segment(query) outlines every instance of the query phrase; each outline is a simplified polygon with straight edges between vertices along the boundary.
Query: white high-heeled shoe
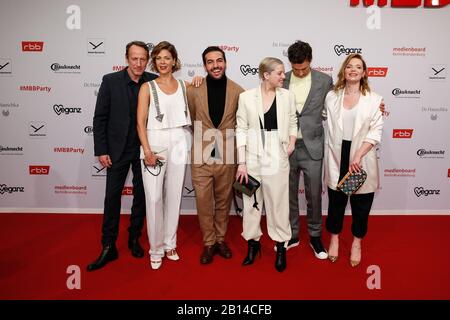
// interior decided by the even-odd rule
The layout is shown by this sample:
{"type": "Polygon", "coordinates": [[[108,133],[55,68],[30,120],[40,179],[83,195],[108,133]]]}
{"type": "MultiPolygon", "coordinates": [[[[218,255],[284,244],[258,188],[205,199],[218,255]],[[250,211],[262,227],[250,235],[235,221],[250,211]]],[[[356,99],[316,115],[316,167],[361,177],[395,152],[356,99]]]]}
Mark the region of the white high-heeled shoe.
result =
{"type": "Polygon", "coordinates": [[[151,268],[154,270],[156,270],[160,268],[162,264],[162,259],[158,260],[150,260],[151,268]]]}
{"type": "Polygon", "coordinates": [[[166,251],[166,256],[169,260],[176,261],[180,259],[179,255],[178,255],[176,250],[175,249],[171,249],[171,250],[166,251]]]}

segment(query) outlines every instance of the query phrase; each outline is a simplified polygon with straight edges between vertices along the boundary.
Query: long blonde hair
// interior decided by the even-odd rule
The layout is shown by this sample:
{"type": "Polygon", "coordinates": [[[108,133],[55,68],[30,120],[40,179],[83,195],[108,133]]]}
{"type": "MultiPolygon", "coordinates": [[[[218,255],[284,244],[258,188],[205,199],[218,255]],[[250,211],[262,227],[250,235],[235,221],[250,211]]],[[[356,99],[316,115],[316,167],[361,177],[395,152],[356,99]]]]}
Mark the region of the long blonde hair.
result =
{"type": "Polygon", "coordinates": [[[350,54],[344,61],[339,71],[338,76],[338,80],[333,89],[336,93],[341,89],[344,89],[346,84],[345,73],[345,69],[351,59],[355,58],[360,59],[363,65],[364,75],[360,80],[360,90],[363,95],[367,94],[365,93],[371,91],[368,82],[368,75],[366,63],[361,54],[350,54]]]}

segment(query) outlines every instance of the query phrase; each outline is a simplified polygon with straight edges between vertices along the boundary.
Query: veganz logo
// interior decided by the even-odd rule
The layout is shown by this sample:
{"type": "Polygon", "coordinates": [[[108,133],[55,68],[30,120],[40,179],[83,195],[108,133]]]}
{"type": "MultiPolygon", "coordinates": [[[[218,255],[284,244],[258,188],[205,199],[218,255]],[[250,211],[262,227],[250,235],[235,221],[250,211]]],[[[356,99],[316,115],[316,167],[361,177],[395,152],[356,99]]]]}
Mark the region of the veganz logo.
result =
{"type": "Polygon", "coordinates": [[[440,190],[430,189],[425,189],[422,187],[415,187],[414,190],[415,195],[418,197],[422,196],[422,195],[426,196],[431,195],[440,195],[440,190]]]}
{"type": "Polygon", "coordinates": [[[393,129],[393,138],[401,138],[408,139],[412,138],[413,130],[414,129],[393,129]]]}
{"type": "MultiPolygon", "coordinates": [[[[420,7],[422,0],[391,0],[391,7],[404,8],[420,7]]],[[[437,8],[443,7],[450,3],[450,0],[424,0],[424,7],[428,8],[432,7],[437,8]]],[[[388,0],[377,0],[379,1],[371,0],[362,0],[364,6],[372,6],[376,1],[378,7],[383,7],[387,5],[388,0]]],[[[354,7],[360,5],[360,0],[350,0],[350,6],[354,7]]]]}
{"type": "Polygon", "coordinates": [[[258,68],[253,68],[249,65],[241,65],[240,68],[241,73],[245,76],[249,75],[247,74],[255,75],[259,72],[258,68]]]}
{"type": "Polygon", "coordinates": [[[345,48],[344,45],[335,45],[334,48],[335,53],[339,56],[344,53],[344,54],[348,55],[350,54],[357,53],[361,54],[362,52],[362,48],[345,48]]]}
{"type": "Polygon", "coordinates": [[[368,77],[385,77],[387,76],[388,68],[386,67],[368,67],[368,77]]]}
{"type": "Polygon", "coordinates": [[[30,165],[29,168],[29,174],[32,175],[47,175],[49,174],[50,166],[46,165],[30,165]]]}
{"type": "Polygon", "coordinates": [[[59,116],[59,115],[64,114],[69,115],[67,114],[74,113],[81,113],[81,108],[64,108],[64,106],[63,105],[59,105],[55,104],[53,107],[54,112],[59,116]]]}
{"type": "Polygon", "coordinates": [[[0,194],[8,193],[19,192],[24,192],[24,187],[19,186],[13,187],[9,187],[5,184],[0,184],[0,194]]]}
{"type": "Polygon", "coordinates": [[[40,41],[22,41],[22,51],[25,52],[43,52],[44,42],[40,41]]]}

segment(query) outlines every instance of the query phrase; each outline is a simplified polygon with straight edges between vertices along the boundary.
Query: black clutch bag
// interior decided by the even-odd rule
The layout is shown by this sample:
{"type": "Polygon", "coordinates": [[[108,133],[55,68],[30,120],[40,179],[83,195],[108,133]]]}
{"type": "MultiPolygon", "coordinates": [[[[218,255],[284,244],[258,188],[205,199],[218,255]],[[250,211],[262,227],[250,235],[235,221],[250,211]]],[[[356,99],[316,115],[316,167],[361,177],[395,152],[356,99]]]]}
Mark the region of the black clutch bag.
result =
{"type": "Polygon", "coordinates": [[[240,184],[238,180],[235,181],[233,185],[234,189],[247,195],[248,196],[252,196],[255,192],[260,186],[260,182],[250,175],[248,175],[248,183],[243,182],[241,183],[240,184]]]}
{"type": "Polygon", "coordinates": [[[241,192],[246,195],[250,197],[253,195],[254,197],[254,203],[253,207],[254,207],[259,210],[257,206],[258,204],[256,198],[256,191],[260,186],[260,182],[250,175],[248,175],[248,181],[246,184],[244,181],[241,183],[237,180],[234,182],[233,187],[235,190],[241,192]]]}
{"type": "Polygon", "coordinates": [[[337,185],[337,189],[343,192],[348,196],[350,196],[354,193],[362,186],[365,181],[367,177],[367,174],[362,168],[360,172],[355,172],[351,173],[349,171],[341,180],[337,185]]]}

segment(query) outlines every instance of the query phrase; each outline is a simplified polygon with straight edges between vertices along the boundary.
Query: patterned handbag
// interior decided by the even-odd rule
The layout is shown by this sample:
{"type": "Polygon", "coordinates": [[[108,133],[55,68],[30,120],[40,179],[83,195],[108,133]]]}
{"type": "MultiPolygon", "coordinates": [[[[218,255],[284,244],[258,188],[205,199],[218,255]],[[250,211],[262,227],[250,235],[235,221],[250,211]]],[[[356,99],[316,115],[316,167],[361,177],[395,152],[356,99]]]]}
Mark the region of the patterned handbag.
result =
{"type": "Polygon", "coordinates": [[[361,168],[360,172],[354,172],[352,173],[348,172],[337,185],[337,189],[343,192],[348,196],[350,196],[354,193],[362,186],[365,181],[367,177],[367,173],[363,170],[361,168]]]}

